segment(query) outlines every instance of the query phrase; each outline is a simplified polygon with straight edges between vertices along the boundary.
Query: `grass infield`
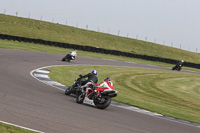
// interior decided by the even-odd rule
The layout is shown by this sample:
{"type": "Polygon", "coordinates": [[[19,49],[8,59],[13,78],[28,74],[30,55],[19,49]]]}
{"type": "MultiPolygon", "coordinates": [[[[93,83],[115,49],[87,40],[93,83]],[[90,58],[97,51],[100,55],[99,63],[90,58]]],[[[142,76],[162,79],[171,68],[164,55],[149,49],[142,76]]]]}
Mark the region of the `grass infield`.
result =
{"type": "Polygon", "coordinates": [[[133,68],[123,67],[85,66],[61,66],[57,67],[46,68],[51,71],[49,76],[54,80],[59,82],[68,86],[72,84],[79,74],[86,74],[94,69],[98,70],[98,77],[100,83],[106,76],[110,77],[114,84],[114,89],[120,92],[117,97],[112,99],[115,101],[138,107],[147,110],[176,118],[182,119],[193,122],[200,123],[200,81],[200,75],[187,73],[182,73],[174,71],[158,70],[149,69],[133,68]]]}

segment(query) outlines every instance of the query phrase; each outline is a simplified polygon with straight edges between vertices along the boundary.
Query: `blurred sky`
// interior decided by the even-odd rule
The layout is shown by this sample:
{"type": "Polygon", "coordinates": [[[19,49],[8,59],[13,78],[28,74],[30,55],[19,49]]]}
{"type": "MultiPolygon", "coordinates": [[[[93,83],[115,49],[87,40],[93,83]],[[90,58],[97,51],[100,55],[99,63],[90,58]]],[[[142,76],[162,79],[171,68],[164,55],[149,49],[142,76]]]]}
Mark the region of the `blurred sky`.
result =
{"type": "Polygon", "coordinates": [[[98,31],[111,34],[118,35],[131,38],[137,38],[140,40],[146,40],[151,42],[155,42],[163,45],[171,46],[194,52],[200,53],[200,0],[0,0],[0,13],[15,16],[17,11],[19,17],[23,17],[52,22],[62,24],[67,24],[67,25],[85,29],[88,24],[88,30],[98,31]]]}

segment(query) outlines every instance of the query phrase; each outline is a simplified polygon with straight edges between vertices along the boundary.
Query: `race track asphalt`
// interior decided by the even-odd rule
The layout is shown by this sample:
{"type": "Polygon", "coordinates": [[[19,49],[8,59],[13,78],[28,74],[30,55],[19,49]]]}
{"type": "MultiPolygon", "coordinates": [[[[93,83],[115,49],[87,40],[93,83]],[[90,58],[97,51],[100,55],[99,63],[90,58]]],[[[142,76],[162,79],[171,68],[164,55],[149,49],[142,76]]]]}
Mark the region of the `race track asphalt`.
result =
{"type": "MultiPolygon", "coordinates": [[[[142,64],[132,63],[117,61],[83,57],[79,57],[73,62],[62,62],[61,60],[64,55],[29,51],[0,49],[0,120],[48,133],[101,133],[99,132],[108,133],[200,133],[200,128],[152,116],[116,107],[111,105],[106,110],[102,110],[89,106],[75,103],[75,97],[71,96],[66,96],[63,91],[38,81],[31,76],[30,72],[35,69],[46,66],[55,65],[79,65],[83,64],[104,65],[124,66],[135,67],[170,70],[170,68],[153,66],[142,64]]],[[[190,72],[189,70],[184,72],[190,72]]]]}

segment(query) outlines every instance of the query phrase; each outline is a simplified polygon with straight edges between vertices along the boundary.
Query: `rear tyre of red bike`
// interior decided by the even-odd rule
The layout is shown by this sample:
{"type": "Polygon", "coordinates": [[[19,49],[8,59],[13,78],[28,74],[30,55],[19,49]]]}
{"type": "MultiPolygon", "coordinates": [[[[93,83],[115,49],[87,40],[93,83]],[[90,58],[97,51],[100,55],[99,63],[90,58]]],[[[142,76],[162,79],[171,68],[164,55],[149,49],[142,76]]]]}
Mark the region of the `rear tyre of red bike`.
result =
{"type": "Polygon", "coordinates": [[[108,107],[109,106],[111,102],[111,98],[108,96],[103,96],[102,95],[101,100],[102,101],[94,100],[94,104],[95,104],[97,108],[102,109],[104,109],[108,107]]]}

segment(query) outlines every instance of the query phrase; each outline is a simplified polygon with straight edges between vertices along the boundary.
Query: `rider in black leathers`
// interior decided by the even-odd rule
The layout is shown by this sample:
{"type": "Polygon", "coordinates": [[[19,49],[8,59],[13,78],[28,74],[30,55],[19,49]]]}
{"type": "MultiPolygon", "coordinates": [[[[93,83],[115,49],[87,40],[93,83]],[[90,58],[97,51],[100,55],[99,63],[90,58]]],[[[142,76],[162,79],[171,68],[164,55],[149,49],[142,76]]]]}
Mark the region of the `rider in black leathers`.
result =
{"type": "Polygon", "coordinates": [[[180,60],[182,61],[179,61],[175,64],[177,65],[173,67],[172,70],[176,70],[180,71],[184,63],[184,60],[180,60]]]}
{"type": "Polygon", "coordinates": [[[183,66],[184,60],[182,60],[178,62],[177,61],[176,66],[181,66],[179,65],[183,66]]]}
{"type": "Polygon", "coordinates": [[[95,71],[94,69],[92,72],[85,75],[78,75],[82,78],[87,78],[88,76],[88,79],[87,80],[83,80],[81,86],[82,84],[82,86],[91,81],[92,81],[96,84],[98,82],[98,78],[96,77],[97,73],[96,69],[95,71]]]}

